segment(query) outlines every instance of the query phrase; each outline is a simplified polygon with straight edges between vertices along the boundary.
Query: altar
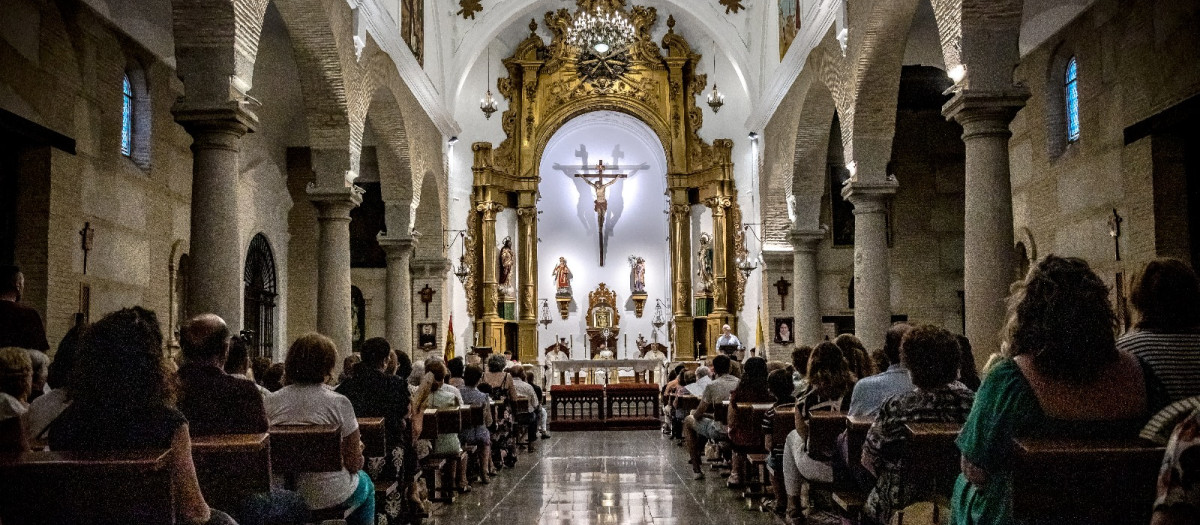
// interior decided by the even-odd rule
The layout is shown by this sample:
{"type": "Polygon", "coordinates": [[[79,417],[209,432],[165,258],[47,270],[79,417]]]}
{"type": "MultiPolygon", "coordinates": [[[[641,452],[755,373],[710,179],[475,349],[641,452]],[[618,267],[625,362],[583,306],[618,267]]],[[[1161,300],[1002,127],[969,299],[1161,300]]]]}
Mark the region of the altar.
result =
{"type": "Polygon", "coordinates": [[[602,385],[626,382],[652,384],[657,377],[661,378],[664,371],[664,364],[662,360],[654,359],[592,359],[588,360],[572,359],[559,359],[550,362],[552,376],[558,378],[560,384],[568,384],[567,378],[571,379],[570,384],[585,384],[602,385]],[[621,381],[621,372],[628,372],[629,381],[621,381]]]}

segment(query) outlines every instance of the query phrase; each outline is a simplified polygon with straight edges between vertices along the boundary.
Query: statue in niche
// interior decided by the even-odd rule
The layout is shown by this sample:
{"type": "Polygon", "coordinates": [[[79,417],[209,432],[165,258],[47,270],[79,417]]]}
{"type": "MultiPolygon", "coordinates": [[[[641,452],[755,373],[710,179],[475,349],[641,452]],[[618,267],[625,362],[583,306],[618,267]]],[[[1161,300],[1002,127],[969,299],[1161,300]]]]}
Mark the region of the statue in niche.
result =
{"type": "Polygon", "coordinates": [[[511,298],[513,294],[512,272],[514,264],[514,259],[511,238],[507,237],[504,240],[498,256],[499,261],[498,268],[498,282],[500,294],[503,298],[511,298]]]}
{"type": "Polygon", "coordinates": [[[645,294],[645,258],[634,256],[630,256],[629,260],[631,267],[631,285],[632,293],[637,294],[645,294]]]}
{"type": "Polygon", "coordinates": [[[557,266],[553,269],[552,273],[555,277],[556,287],[556,295],[563,296],[571,296],[572,292],[571,287],[571,280],[573,276],[564,257],[560,256],[557,266]]]}
{"type": "Polygon", "coordinates": [[[700,247],[697,253],[697,273],[700,282],[698,286],[698,292],[711,293],[713,290],[713,256],[712,237],[707,233],[700,234],[700,247]]]}

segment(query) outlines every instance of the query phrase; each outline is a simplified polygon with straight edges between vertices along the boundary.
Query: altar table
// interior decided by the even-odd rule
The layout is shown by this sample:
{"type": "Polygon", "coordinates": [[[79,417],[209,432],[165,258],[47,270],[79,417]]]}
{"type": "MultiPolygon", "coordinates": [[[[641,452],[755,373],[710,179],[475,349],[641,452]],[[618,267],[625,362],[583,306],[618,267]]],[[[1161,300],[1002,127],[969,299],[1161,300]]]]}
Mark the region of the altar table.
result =
{"type": "Polygon", "coordinates": [[[649,359],[627,359],[589,360],[563,359],[550,362],[552,374],[558,377],[561,384],[566,384],[566,377],[574,378],[574,383],[586,382],[588,384],[606,384],[620,382],[615,379],[619,370],[632,370],[635,383],[653,383],[653,375],[657,373],[661,376],[664,371],[664,365],[661,360],[649,359]],[[586,374],[586,381],[580,381],[580,373],[586,374]],[[601,381],[597,381],[597,375],[601,376],[601,381]]]}

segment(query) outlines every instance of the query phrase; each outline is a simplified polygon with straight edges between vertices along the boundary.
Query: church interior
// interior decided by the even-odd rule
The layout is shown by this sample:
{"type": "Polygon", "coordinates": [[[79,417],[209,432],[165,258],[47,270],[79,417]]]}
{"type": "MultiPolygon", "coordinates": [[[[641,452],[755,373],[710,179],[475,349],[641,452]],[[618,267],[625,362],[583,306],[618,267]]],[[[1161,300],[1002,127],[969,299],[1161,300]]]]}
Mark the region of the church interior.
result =
{"type": "Polygon", "coordinates": [[[1200,468],[1187,451],[1200,439],[1200,104],[1200,1],[1184,0],[5,0],[0,11],[0,523],[515,523],[1200,524],[1200,468]]]}

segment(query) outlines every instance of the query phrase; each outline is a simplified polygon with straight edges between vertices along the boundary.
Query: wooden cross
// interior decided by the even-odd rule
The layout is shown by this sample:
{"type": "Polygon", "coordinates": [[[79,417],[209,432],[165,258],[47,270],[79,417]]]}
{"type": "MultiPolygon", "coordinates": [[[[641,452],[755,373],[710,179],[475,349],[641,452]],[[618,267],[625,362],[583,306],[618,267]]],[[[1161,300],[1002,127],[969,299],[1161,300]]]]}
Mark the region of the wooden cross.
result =
{"type": "Polygon", "coordinates": [[[87,275],[88,258],[89,252],[92,250],[95,230],[90,226],[90,222],[85,222],[84,228],[78,232],[81,237],[81,247],[84,253],[83,260],[83,274],[87,275]]]}
{"type": "Polygon", "coordinates": [[[1114,208],[1107,222],[1109,229],[1109,235],[1114,239],[1115,261],[1121,261],[1119,238],[1121,234],[1121,224],[1124,219],[1120,216],[1115,208],[1114,208]]]}
{"type": "Polygon", "coordinates": [[[594,202],[594,209],[597,214],[599,243],[599,266],[604,267],[605,254],[604,223],[607,207],[606,188],[621,179],[627,178],[628,174],[617,173],[605,174],[605,166],[602,159],[595,165],[596,174],[575,174],[575,178],[580,178],[595,189],[596,196],[594,202]]]}
{"type": "Polygon", "coordinates": [[[429,305],[432,301],[433,295],[437,292],[431,288],[428,283],[418,292],[424,305],[425,309],[425,318],[428,319],[429,317],[429,305]]]}
{"type": "Polygon", "coordinates": [[[786,298],[788,295],[791,283],[782,277],[773,285],[777,288],[777,292],[781,299],[781,309],[786,309],[786,298]]]}

